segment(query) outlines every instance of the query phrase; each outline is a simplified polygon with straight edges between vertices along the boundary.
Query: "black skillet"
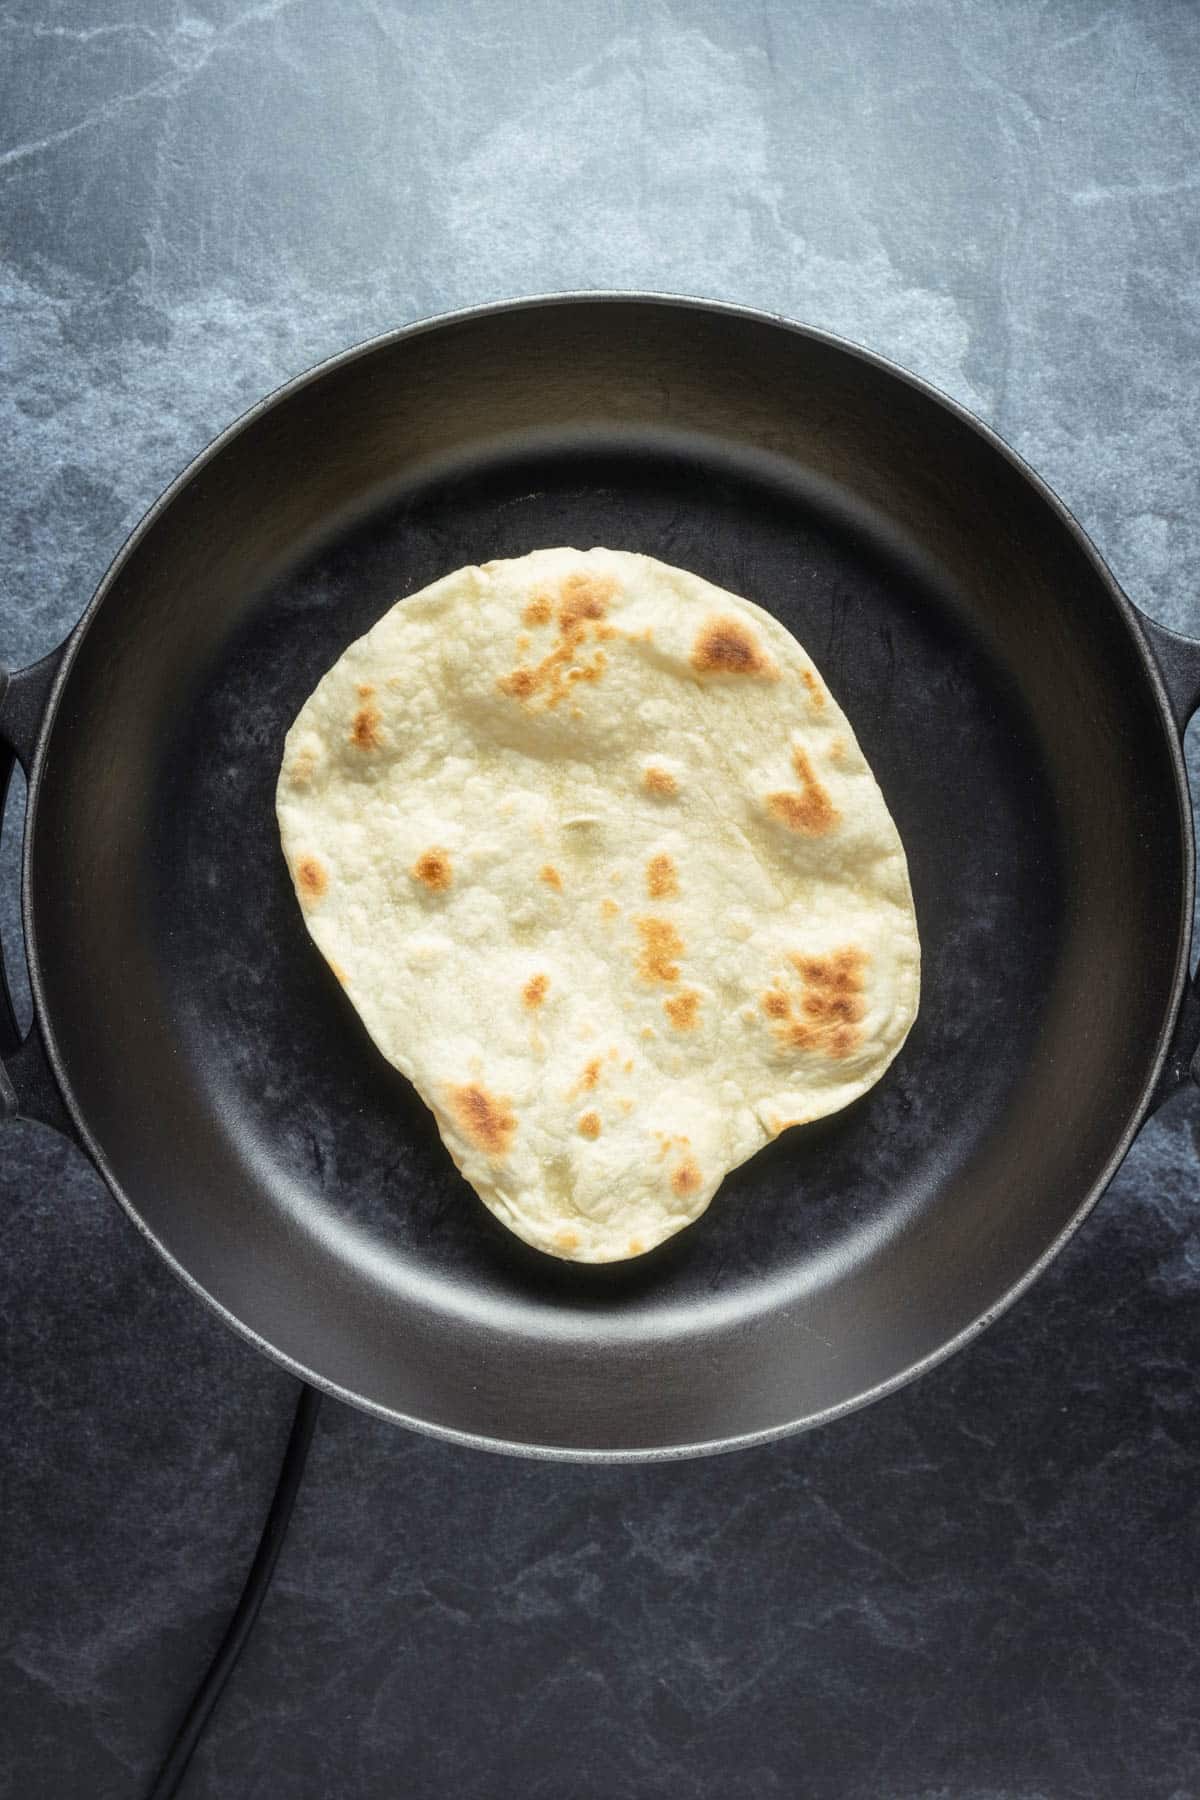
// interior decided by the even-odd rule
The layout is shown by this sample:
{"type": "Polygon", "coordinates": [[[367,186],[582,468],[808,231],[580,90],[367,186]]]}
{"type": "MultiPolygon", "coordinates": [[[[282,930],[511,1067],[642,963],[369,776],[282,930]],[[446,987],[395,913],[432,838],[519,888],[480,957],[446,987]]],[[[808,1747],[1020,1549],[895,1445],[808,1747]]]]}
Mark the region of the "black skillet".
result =
{"type": "Polygon", "coordinates": [[[733,1447],[810,1425],[886,1392],[966,1341],[1022,1290],[1091,1209],[1151,1106],[1183,1082],[1200,1034],[1200,1007],[1186,993],[1194,850],[1179,735],[1200,694],[1200,649],[1140,617],[1056,497],[979,421],[894,366],[828,336],[734,308],[652,297],[580,296],[476,310],[386,336],[296,379],[232,427],[182,475],[132,535],[63,649],[7,681],[0,730],[29,775],[23,898],[36,1026],[20,1046],[7,1008],[6,1109],[72,1133],[176,1272],[251,1340],[312,1382],[393,1419],[484,1446],[577,1456],[648,1457],[733,1447]],[[786,1136],[728,1179],[704,1220],[648,1258],[595,1271],[526,1251],[491,1219],[454,1171],[427,1112],[374,1050],[303,928],[278,848],[272,800],[284,729],[323,671],[396,597],[459,565],[553,544],[641,550],[693,570],[772,609],[811,652],[852,720],[907,845],[925,954],[922,1014],[903,1053],[881,1084],[840,1116],[786,1136]]]}

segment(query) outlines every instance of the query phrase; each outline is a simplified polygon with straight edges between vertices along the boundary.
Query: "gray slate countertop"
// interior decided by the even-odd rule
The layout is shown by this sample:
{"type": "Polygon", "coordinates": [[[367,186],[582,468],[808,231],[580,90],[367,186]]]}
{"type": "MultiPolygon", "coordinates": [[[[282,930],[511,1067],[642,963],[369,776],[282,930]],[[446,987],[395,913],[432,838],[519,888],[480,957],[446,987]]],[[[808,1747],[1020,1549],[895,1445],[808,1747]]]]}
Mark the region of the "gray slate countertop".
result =
{"type": "MultiPolygon", "coordinates": [[[[1200,632],[1200,9],[1171,0],[650,1],[6,0],[0,13],[1,657],[21,666],[62,639],[143,509],[214,433],[267,389],[359,338],[464,303],[560,288],[651,288],[719,297],[784,313],[857,339],[928,378],[991,422],[1062,494],[1135,600],[1168,624],[1200,632]]],[[[1147,1126],[1107,1196],[1045,1278],[974,1346],[893,1399],[813,1435],[707,1463],[615,1468],[547,1465],[464,1452],[327,1403],[291,1533],[255,1636],[203,1742],[184,1791],[193,1800],[506,1800],[1142,1800],[1200,1795],[1200,1095],[1184,1093],[1147,1126]]],[[[177,1286],[77,1153],[38,1125],[7,1127],[0,1170],[0,1793],[21,1800],[122,1800],[142,1793],[235,1602],[274,1481],[296,1388],[177,1286]]],[[[10,805],[0,875],[5,944],[17,942],[16,814],[10,805]]]]}

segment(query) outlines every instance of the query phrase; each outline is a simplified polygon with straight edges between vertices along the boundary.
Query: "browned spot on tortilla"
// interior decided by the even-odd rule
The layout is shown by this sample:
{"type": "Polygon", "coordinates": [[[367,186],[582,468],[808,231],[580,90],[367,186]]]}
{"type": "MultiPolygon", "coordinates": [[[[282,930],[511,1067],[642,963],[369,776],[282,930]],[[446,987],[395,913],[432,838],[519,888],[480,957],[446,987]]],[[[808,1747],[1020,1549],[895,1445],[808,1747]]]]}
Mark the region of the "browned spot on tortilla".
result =
{"type": "Polygon", "coordinates": [[[627,1252],[629,1256],[636,1256],[644,1253],[644,1246],[640,1239],[636,1238],[630,1238],[627,1248],[627,1252]]]}
{"type": "Polygon", "coordinates": [[[432,892],[438,893],[447,891],[452,884],[453,874],[449,854],[443,849],[434,847],[421,854],[410,871],[412,878],[419,882],[432,892]]]}
{"type": "Polygon", "coordinates": [[[578,1248],[580,1240],[578,1235],[575,1231],[568,1229],[561,1229],[555,1235],[554,1242],[557,1248],[567,1252],[571,1252],[578,1248]]]}
{"type": "Polygon", "coordinates": [[[508,675],[499,679],[498,686],[513,698],[523,701],[532,697],[538,684],[536,672],[527,668],[519,667],[508,675]]]}
{"type": "Polygon", "coordinates": [[[289,770],[290,779],[295,786],[308,786],[316,769],[318,758],[317,753],[310,747],[298,752],[292,761],[289,770]]]}
{"type": "Polygon", "coordinates": [[[867,960],[866,953],[856,946],[847,946],[825,956],[807,956],[794,953],[790,959],[806,984],[829,987],[839,991],[862,991],[862,972],[867,960]]]}
{"type": "Polygon", "coordinates": [[[818,711],[824,708],[826,701],[826,695],[817,680],[814,672],[810,669],[804,669],[801,678],[808,692],[810,703],[814,710],[818,711]]]}
{"type": "Polygon", "coordinates": [[[340,964],[331,959],[329,962],[329,966],[332,972],[339,983],[344,986],[347,984],[348,977],[345,971],[340,964]]]}
{"type": "Polygon", "coordinates": [[[685,1032],[694,1030],[697,1025],[701,996],[696,990],[684,990],[679,995],[670,997],[663,1002],[664,1009],[673,1027],[677,1030],[685,1032]]]}
{"type": "Polygon", "coordinates": [[[620,909],[616,902],[606,896],[600,903],[600,910],[603,917],[609,921],[619,915],[620,909]]]}
{"type": "Polygon", "coordinates": [[[800,976],[803,986],[798,1017],[787,994],[777,986],[763,996],[763,1010],[778,1023],[772,1026],[781,1047],[797,1050],[817,1050],[836,1060],[846,1058],[862,1039],[858,1028],[866,1012],[864,997],[866,954],[856,946],[846,946],[825,956],[792,955],[790,959],[800,976]]]}
{"type": "Polygon", "coordinates": [[[547,864],[542,867],[539,873],[539,879],[544,883],[557,891],[562,892],[562,880],[559,871],[552,865],[547,864]]]}
{"type": "Polygon", "coordinates": [[[553,608],[550,598],[545,593],[537,593],[528,603],[522,611],[522,621],[527,627],[534,628],[548,624],[552,618],[553,608]]]}
{"type": "Polygon", "coordinates": [[[581,681],[596,681],[600,678],[608,662],[603,650],[597,650],[594,659],[590,664],[574,665],[567,669],[564,679],[568,685],[581,681]]]}
{"type": "MultiPolygon", "coordinates": [[[[534,667],[520,666],[498,679],[499,690],[524,704],[542,695],[546,709],[554,709],[577,682],[601,680],[607,660],[599,649],[589,663],[578,656],[588,637],[613,636],[612,629],[601,627],[609,604],[618,587],[612,578],[580,572],[566,577],[560,586],[557,619],[559,640],[534,667]]],[[[527,625],[549,624],[554,609],[548,597],[541,595],[530,601],[522,616],[527,625]]]]}
{"type": "Polygon", "coordinates": [[[783,790],[766,796],[766,805],[769,812],[790,830],[804,836],[823,836],[832,829],[839,816],[826,789],[818,781],[806,752],[797,746],[793,751],[793,764],[801,784],[801,791],[783,790]]]}
{"type": "Polygon", "coordinates": [[[490,1157],[504,1156],[510,1146],[516,1130],[517,1121],[507,1098],[493,1096],[478,1082],[450,1089],[450,1102],[455,1117],[464,1134],[490,1157]]]}
{"type": "Polygon", "coordinates": [[[839,764],[845,758],[846,748],[844,740],[840,738],[836,738],[829,744],[828,753],[829,760],[839,764]]]}
{"type": "Polygon", "coordinates": [[[374,695],[375,691],[374,685],[367,683],[362,683],[357,686],[357,692],[360,698],[367,699],[374,695]]]}
{"type": "Polygon", "coordinates": [[[645,768],[643,775],[643,785],[649,793],[659,797],[670,797],[678,791],[678,781],[671,771],[652,765],[645,768]]]}
{"type": "Polygon", "coordinates": [[[646,867],[646,881],[648,897],[656,899],[678,897],[679,887],[675,865],[669,854],[659,853],[651,857],[646,867]]]}
{"type": "Polygon", "coordinates": [[[601,1134],[601,1121],[599,1115],[592,1110],[582,1115],[578,1121],[577,1128],[580,1134],[586,1138],[594,1140],[601,1134]]]}
{"type": "Polygon", "coordinates": [[[539,973],[532,976],[523,987],[522,998],[524,1006],[530,1010],[536,1010],[543,1003],[549,984],[549,977],[543,973],[539,973]]]}
{"type": "Polygon", "coordinates": [[[351,729],[350,742],[358,749],[368,751],[379,747],[380,742],[379,729],[381,718],[379,711],[367,701],[359,709],[354,716],[351,729]]]}
{"type": "Polygon", "coordinates": [[[618,589],[614,578],[586,572],[578,572],[564,578],[560,590],[559,626],[564,633],[572,631],[584,620],[597,621],[605,617],[609,604],[618,589]]]}
{"type": "Polygon", "coordinates": [[[328,885],[328,872],[318,858],[312,855],[301,858],[296,867],[296,878],[302,897],[312,900],[318,899],[326,892],[328,885]]]}
{"type": "Polygon", "coordinates": [[[734,615],[713,615],[703,625],[692,647],[691,664],[699,673],[730,674],[773,680],[778,678],[778,668],[763,649],[756,635],[743,620],[734,615]]]}
{"type": "Polygon", "coordinates": [[[671,1177],[671,1188],[678,1197],[684,1198],[698,1191],[702,1182],[701,1173],[693,1158],[685,1157],[675,1168],[671,1177]]]}
{"type": "Polygon", "coordinates": [[[519,655],[522,655],[530,648],[531,640],[527,634],[523,633],[517,636],[516,644],[516,648],[519,655]]]}
{"type": "Polygon", "coordinates": [[[634,1064],[632,1059],[627,1059],[623,1065],[624,1072],[629,1073],[633,1072],[634,1064]]]}
{"type": "Polygon", "coordinates": [[[633,922],[641,940],[641,947],[636,963],[637,973],[644,982],[670,985],[678,979],[679,972],[678,963],[674,960],[684,953],[684,943],[674,925],[665,920],[643,916],[633,922]]]}
{"type": "Polygon", "coordinates": [[[835,1019],[846,1022],[855,1022],[862,1014],[861,1002],[852,994],[828,993],[819,989],[808,991],[803,1002],[803,1012],[811,1018],[824,1019],[835,1019]]]}
{"type": "Polygon", "coordinates": [[[601,1058],[597,1057],[590,1060],[585,1067],[578,1081],[575,1091],[591,1092],[595,1089],[599,1082],[602,1066],[601,1058]]]}

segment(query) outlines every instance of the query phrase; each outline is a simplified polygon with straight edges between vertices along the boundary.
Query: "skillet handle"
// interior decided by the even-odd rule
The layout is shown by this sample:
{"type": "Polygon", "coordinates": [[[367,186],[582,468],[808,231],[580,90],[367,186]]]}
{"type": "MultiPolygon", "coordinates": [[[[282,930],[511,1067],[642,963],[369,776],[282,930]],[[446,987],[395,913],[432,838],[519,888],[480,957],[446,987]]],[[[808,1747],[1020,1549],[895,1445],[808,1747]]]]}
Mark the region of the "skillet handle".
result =
{"type": "Polygon", "coordinates": [[[1137,616],[1142,631],[1147,639],[1165,686],[1175,719],[1181,735],[1200,704],[1200,641],[1191,639],[1160,624],[1138,611],[1137,616]]]}
{"type": "MultiPolygon", "coordinates": [[[[1139,613],[1137,618],[1158,666],[1181,738],[1193,714],[1200,708],[1200,642],[1185,637],[1139,613]]],[[[1183,996],[1171,1045],[1150,1104],[1154,1111],[1191,1080],[1200,1085],[1200,969],[1183,996]]]]}
{"type": "MultiPolygon", "coordinates": [[[[51,1068],[37,1018],[22,1039],[17,1022],[7,967],[0,953],[0,1122],[17,1117],[40,1121],[79,1142],[51,1068]]],[[[19,761],[28,778],[31,769],[51,691],[66,647],[65,643],[25,670],[13,672],[0,669],[0,818],[2,814],[15,764],[19,761]]]]}

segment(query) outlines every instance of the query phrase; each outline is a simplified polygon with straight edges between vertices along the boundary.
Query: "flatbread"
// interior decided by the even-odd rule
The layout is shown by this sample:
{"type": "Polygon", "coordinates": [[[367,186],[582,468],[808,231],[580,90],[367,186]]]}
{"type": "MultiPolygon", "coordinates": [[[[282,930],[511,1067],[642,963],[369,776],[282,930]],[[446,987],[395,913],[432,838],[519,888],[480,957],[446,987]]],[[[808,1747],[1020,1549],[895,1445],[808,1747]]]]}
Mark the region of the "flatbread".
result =
{"type": "Polygon", "coordinates": [[[559,548],[458,570],[397,604],[327,672],[288,731],[276,799],[282,846],[308,929],[383,1055],[411,1080],[434,1114],[451,1158],[493,1214],[530,1245],[559,1257],[598,1262],[642,1255],[702,1214],[726,1173],[784,1130],[842,1109],[878,1080],[902,1046],[919,1006],[919,942],[904,850],[879,788],[834,697],[798,642],[761,607],[644,555],[559,548]]]}

